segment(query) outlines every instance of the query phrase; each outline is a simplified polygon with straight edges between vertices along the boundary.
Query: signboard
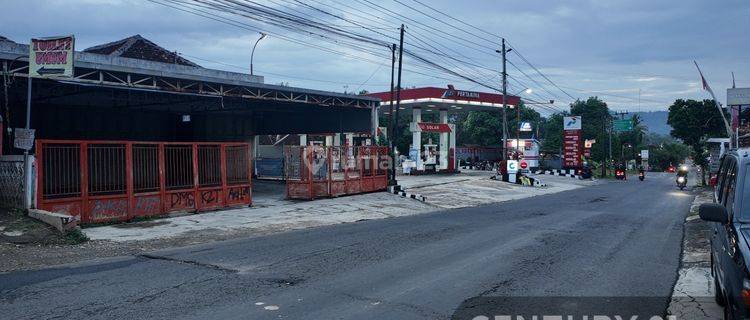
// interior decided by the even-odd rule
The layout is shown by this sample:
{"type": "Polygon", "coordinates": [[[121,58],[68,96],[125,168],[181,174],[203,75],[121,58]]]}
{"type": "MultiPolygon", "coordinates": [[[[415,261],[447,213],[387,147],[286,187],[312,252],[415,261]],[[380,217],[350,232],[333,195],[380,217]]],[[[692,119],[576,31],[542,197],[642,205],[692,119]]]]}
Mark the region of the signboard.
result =
{"type": "Polygon", "coordinates": [[[528,165],[526,161],[521,161],[520,163],[520,167],[521,169],[525,169],[529,166],[528,165]]]}
{"type": "Polygon", "coordinates": [[[614,120],[613,123],[613,128],[615,132],[624,132],[631,131],[633,130],[633,126],[632,119],[623,119],[619,120],[614,120]]]}
{"type": "Polygon", "coordinates": [[[419,132],[439,132],[444,133],[452,131],[449,124],[443,123],[428,123],[420,122],[416,123],[416,127],[412,128],[412,131],[419,132]]]}
{"type": "Polygon", "coordinates": [[[595,139],[586,139],[584,143],[584,147],[587,148],[591,148],[596,141],[595,139]]]}
{"type": "Polygon", "coordinates": [[[579,116],[570,116],[562,118],[564,122],[563,125],[564,129],[563,134],[563,167],[572,168],[580,168],[582,165],[582,157],[584,144],[582,140],[582,118],[579,116]]]}
{"type": "Polygon", "coordinates": [[[727,91],[727,105],[731,106],[736,105],[750,105],[750,88],[728,88],[727,91]]]}
{"type": "Polygon", "coordinates": [[[531,132],[532,130],[532,126],[530,122],[521,122],[520,125],[519,130],[522,132],[531,132]]]}
{"type": "Polygon", "coordinates": [[[506,168],[508,173],[514,173],[518,172],[519,164],[517,160],[507,160],[506,168]]]}
{"type": "Polygon", "coordinates": [[[61,37],[51,37],[35,39],[31,39],[29,50],[29,59],[30,63],[29,74],[33,77],[74,77],[74,67],[73,63],[74,57],[74,39],[73,35],[61,37]]]}
{"type": "Polygon", "coordinates": [[[17,128],[14,130],[15,136],[14,143],[14,147],[19,149],[26,150],[31,150],[33,147],[35,135],[35,129],[29,129],[17,128]]]}
{"type": "Polygon", "coordinates": [[[563,129],[566,130],[581,130],[581,126],[582,120],[580,116],[566,116],[568,117],[564,117],[564,125],[563,129]]]}
{"type": "Polygon", "coordinates": [[[645,149],[643,150],[641,150],[641,156],[642,160],[648,160],[649,158],[649,150],[645,149]]]}

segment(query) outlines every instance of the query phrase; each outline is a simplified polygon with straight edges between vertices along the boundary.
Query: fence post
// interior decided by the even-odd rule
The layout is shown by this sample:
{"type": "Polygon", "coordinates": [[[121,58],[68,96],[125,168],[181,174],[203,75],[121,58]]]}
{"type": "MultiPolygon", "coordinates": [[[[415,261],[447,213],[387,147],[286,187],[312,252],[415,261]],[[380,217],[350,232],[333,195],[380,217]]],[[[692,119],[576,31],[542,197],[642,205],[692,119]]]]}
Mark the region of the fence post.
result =
{"type": "Polygon", "coordinates": [[[83,141],[80,145],[79,155],[80,153],[80,175],[81,179],[80,183],[81,201],[82,202],[81,209],[81,222],[85,223],[90,221],[90,211],[88,207],[88,143],[83,141]]]}
{"type": "Polygon", "coordinates": [[[158,157],[159,182],[160,209],[160,214],[164,214],[167,210],[166,205],[166,189],[165,166],[165,143],[157,143],[158,157]]]}
{"type": "Polygon", "coordinates": [[[221,179],[222,193],[221,191],[222,197],[222,201],[226,206],[226,200],[228,199],[227,194],[228,190],[227,186],[226,157],[226,144],[222,143],[220,146],[220,171],[221,179]]]}
{"type": "Polygon", "coordinates": [[[132,146],[132,142],[125,142],[125,153],[126,175],[126,192],[128,200],[128,210],[127,214],[126,219],[131,219],[135,216],[134,207],[134,186],[133,167],[132,146]]]}
{"type": "Polygon", "coordinates": [[[44,141],[37,140],[36,145],[36,152],[35,152],[37,164],[37,181],[36,186],[37,190],[36,195],[36,208],[39,209],[42,207],[43,194],[43,185],[44,181],[43,176],[44,178],[43,171],[43,159],[44,161],[43,153],[43,149],[44,141]]]}
{"type": "Polygon", "coordinates": [[[195,201],[194,200],[195,212],[200,211],[200,201],[198,192],[199,184],[199,174],[198,169],[199,171],[198,158],[198,143],[192,143],[192,154],[193,176],[193,194],[195,201]]]}

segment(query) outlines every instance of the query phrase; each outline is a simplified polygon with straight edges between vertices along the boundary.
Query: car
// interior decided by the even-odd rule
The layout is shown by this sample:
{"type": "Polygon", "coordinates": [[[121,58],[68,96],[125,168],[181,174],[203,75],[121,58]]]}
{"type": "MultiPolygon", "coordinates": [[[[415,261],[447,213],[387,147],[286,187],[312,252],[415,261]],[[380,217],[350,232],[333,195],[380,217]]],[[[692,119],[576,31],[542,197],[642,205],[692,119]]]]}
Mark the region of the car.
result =
{"type": "Polygon", "coordinates": [[[714,278],[715,296],[716,302],[724,307],[725,319],[744,319],[750,317],[750,266],[750,210],[750,177],[748,171],[750,164],[750,149],[741,149],[726,153],[722,158],[716,179],[712,179],[711,183],[714,187],[714,202],[700,204],[699,211],[700,218],[711,223],[711,267],[714,278]]]}

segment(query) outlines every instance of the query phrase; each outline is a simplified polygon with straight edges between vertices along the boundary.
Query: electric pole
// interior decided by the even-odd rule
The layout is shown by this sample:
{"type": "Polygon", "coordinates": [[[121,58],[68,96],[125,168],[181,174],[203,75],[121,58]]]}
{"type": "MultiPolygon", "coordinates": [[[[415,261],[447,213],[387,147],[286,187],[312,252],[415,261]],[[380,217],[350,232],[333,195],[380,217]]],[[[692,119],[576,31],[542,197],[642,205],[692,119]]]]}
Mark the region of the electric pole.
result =
{"type": "Polygon", "coordinates": [[[507,83],[506,60],[506,53],[511,50],[506,50],[505,38],[502,38],[502,48],[501,52],[502,58],[502,93],[503,97],[502,99],[503,103],[502,110],[502,119],[503,141],[503,158],[502,156],[503,161],[507,161],[507,111],[506,113],[507,105],[506,97],[507,95],[507,83]]]}
{"type": "Polygon", "coordinates": [[[394,122],[394,108],[393,104],[394,96],[394,82],[395,64],[396,58],[395,53],[397,45],[393,43],[391,49],[392,54],[391,73],[389,108],[389,117],[390,117],[388,134],[389,146],[389,152],[391,159],[391,166],[389,170],[389,177],[388,182],[390,187],[396,184],[395,173],[396,159],[394,146],[395,146],[393,138],[395,129],[394,122]]]}
{"type": "MultiPolygon", "coordinates": [[[[399,52],[398,63],[398,70],[396,92],[396,107],[394,113],[394,125],[393,123],[394,132],[393,141],[397,141],[398,134],[397,130],[398,120],[399,120],[398,115],[400,107],[401,87],[402,73],[403,51],[404,33],[405,29],[402,23],[400,30],[399,52]]],[[[395,182],[395,162],[392,167],[394,180],[395,182]]]]}

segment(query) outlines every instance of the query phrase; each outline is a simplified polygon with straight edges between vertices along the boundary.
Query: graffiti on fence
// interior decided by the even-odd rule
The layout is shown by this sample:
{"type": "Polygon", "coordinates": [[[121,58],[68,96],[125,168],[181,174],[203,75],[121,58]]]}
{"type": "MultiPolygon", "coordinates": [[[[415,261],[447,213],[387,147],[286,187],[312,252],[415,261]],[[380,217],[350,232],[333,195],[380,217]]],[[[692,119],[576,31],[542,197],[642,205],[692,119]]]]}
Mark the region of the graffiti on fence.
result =
{"type": "Polygon", "coordinates": [[[91,201],[91,208],[90,212],[93,219],[96,220],[117,217],[123,216],[127,215],[128,211],[128,199],[101,199],[91,201]]]}
{"type": "Polygon", "coordinates": [[[250,198],[250,186],[244,186],[242,187],[231,187],[228,189],[227,196],[228,202],[232,203],[236,203],[245,202],[250,198]]]}
{"type": "Polygon", "coordinates": [[[204,206],[211,206],[220,204],[219,190],[207,190],[205,191],[201,191],[201,205],[204,206]]]}
{"type": "Polygon", "coordinates": [[[151,215],[160,213],[161,210],[160,207],[161,202],[160,201],[159,196],[149,196],[145,197],[138,197],[135,199],[134,210],[134,215],[151,215]]]}
{"type": "Polygon", "coordinates": [[[195,197],[193,192],[179,192],[170,194],[170,209],[175,209],[190,208],[194,207],[195,203],[195,197]]]}

